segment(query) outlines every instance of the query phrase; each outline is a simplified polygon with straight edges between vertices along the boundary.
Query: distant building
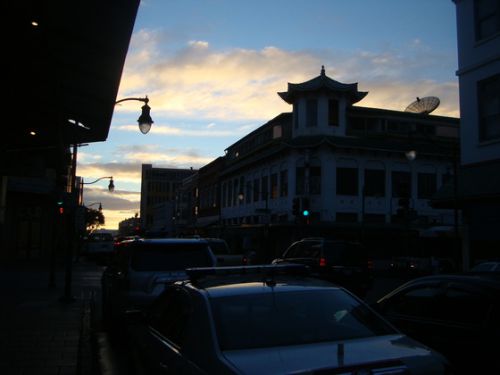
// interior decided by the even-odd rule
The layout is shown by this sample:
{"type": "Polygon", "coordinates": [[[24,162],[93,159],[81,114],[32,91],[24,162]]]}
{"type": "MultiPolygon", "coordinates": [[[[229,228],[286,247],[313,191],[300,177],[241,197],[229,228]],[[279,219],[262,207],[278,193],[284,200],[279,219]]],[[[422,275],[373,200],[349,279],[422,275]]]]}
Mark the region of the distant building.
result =
{"type": "Polygon", "coordinates": [[[457,73],[459,80],[461,125],[461,168],[456,192],[450,191],[448,195],[449,205],[458,204],[463,210],[465,225],[465,234],[466,244],[469,248],[464,254],[466,263],[485,257],[500,257],[500,171],[500,5],[499,1],[471,0],[454,0],[456,5],[458,52],[458,69],[457,73]],[[468,260],[469,252],[472,259],[468,260]]]}
{"type": "MultiPolygon", "coordinates": [[[[149,164],[142,164],[141,196],[141,207],[140,211],[141,223],[141,227],[143,231],[149,231],[153,229],[155,206],[168,202],[172,202],[176,200],[176,192],[183,179],[197,172],[192,169],[156,168],[149,164]]],[[[156,225],[158,225],[158,220],[156,220],[156,225]]]]}

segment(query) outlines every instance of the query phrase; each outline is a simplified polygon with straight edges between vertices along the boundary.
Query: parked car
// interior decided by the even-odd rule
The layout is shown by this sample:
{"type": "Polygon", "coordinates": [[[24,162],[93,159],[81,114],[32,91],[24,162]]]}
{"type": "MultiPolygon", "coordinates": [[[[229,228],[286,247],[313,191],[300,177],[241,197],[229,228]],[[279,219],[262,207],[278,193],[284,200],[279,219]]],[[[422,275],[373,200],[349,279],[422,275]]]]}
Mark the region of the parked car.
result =
{"type": "Polygon", "coordinates": [[[104,271],[102,277],[102,300],[103,318],[106,324],[111,325],[121,318],[127,309],[141,309],[150,304],[161,292],[166,284],[187,278],[185,269],[189,267],[215,266],[216,260],[209,246],[207,241],[196,239],[136,239],[121,242],[118,246],[110,265],[104,271]]]}
{"type": "Polygon", "coordinates": [[[83,254],[89,258],[97,260],[102,260],[110,257],[113,252],[114,239],[112,234],[110,232],[106,232],[98,231],[99,232],[94,232],[88,235],[84,242],[83,250],[83,254]]]}
{"type": "Polygon", "coordinates": [[[304,274],[305,266],[292,264],[236,267],[205,268],[188,270],[191,280],[171,284],[144,314],[130,313],[129,335],[136,366],[145,374],[205,374],[369,374],[381,373],[400,374],[445,374],[447,363],[444,357],[399,332],[354,295],[337,285],[304,274]]]}
{"type": "Polygon", "coordinates": [[[313,275],[323,279],[337,283],[345,287],[351,291],[361,296],[365,295],[372,283],[373,278],[372,273],[373,264],[364,247],[358,243],[340,240],[329,240],[321,238],[306,238],[294,243],[286,249],[281,258],[278,258],[272,261],[273,264],[290,263],[304,264],[310,267],[313,275]]]}
{"type": "Polygon", "coordinates": [[[500,282],[499,278],[468,275],[436,275],[422,277],[409,281],[382,298],[375,305],[377,310],[404,333],[440,352],[449,359],[456,372],[471,373],[500,373],[500,362],[498,358],[500,337],[500,282]]]}

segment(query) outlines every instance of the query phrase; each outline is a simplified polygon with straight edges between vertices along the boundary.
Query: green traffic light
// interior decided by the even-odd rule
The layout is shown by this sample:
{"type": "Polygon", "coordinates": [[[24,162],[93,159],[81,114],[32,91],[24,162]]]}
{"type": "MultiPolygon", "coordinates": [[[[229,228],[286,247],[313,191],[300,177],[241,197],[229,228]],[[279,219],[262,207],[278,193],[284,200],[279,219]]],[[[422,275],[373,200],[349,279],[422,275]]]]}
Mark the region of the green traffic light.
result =
{"type": "Polygon", "coordinates": [[[308,210],[304,210],[302,213],[303,216],[309,216],[309,211],[308,210]]]}

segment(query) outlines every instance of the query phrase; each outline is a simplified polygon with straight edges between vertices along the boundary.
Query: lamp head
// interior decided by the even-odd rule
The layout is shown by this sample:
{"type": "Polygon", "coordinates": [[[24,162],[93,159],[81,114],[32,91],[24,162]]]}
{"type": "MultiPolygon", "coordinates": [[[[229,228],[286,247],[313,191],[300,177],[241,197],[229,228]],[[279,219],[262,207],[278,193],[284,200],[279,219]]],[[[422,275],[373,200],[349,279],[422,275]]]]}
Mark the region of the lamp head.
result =
{"type": "Polygon", "coordinates": [[[148,103],[148,99],[146,98],[144,107],[143,105],[142,107],[142,111],[141,115],[138,119],[139,128],[141,132],[141,133],[146,134],[148,133],[151,127],[154,122],[151,117],[150,115],[150,111],[151,109],[147,103],[148,103]]]}

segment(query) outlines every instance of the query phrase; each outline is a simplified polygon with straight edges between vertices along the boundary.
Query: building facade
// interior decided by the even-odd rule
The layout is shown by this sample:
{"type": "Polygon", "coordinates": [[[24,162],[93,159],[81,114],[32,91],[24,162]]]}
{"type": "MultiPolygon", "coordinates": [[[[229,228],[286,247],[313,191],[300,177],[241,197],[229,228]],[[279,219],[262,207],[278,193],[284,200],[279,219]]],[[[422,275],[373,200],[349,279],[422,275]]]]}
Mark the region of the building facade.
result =
{"type": "Polygon", "coordinates": [[[482,258],[500,258],[500,235],[498,229],[500,225],[500,2],[492,0],[455,0],[457,20],[458,70],[457,75],[459,79],[461,123],[461,158],[460,179],[457,187],[458,203],[464,214],[466,243],[468,247],[464,253],[464,263],[472,263],[482,258]]]}
{"type": "Polygon", "coordinates": [[[163,217],[165,213],[157,206],[170,202],[175,202],[178,197],[177,193],[182,183],[182,180],[197,172],[193,169],[155,168],[150,164],[142,164],[141,195],[141,205],[140,209],[141,229],[143,233],[155,230],[164,225],[160,223],[159,217],[155,219],[155,212],[163,217]]]}

